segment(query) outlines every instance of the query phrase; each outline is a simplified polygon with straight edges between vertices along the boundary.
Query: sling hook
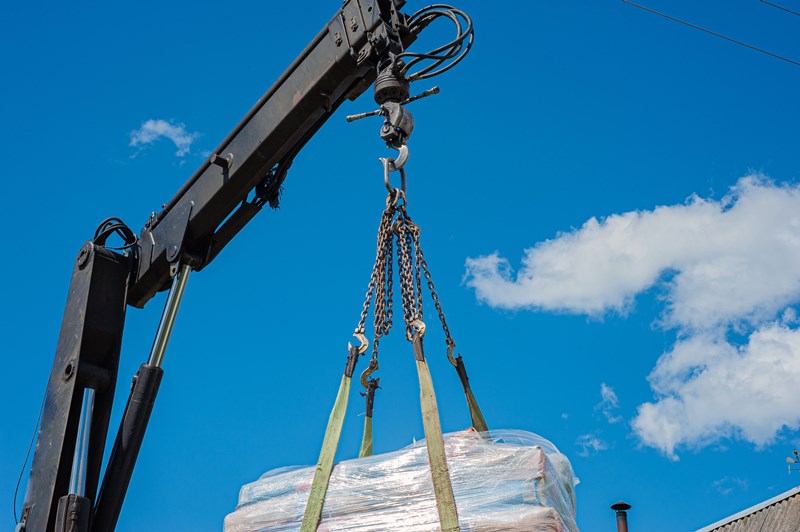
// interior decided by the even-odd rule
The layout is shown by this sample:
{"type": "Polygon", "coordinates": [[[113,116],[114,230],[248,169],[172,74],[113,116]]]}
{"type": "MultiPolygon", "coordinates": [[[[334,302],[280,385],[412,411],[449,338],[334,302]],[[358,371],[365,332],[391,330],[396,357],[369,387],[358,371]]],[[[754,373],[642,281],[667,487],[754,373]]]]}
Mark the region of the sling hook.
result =
{"type": "Polygon", "coordinates": [[[453,366],[457,368],[458,367],[458,363],[454,357],[453,356],[454,349],[455,345],[454,343],[448,343],[447,350],[447,357],[449,361],[453,366]]]}
{"type": "Polygon", "coordinates": [[[365,389],[369,389],[369,383],[368,379],[373,373],[379,369],[378,360],[374,358],[370,360],[369,366],[362,372],[360,377],[360,381],[362,385],[365,389]]]}
{"type": "MultiPolygon", "coordinates": [[[[356,331],[353,335],[360,343],[358,350],[359,355],[363,355],[367,350],[369,346],[369,343],[365,335],[361,331],[356,331]]],[[[348,349],[352,349],[352,344],[348,341],[348,349]]]]}
{"type": "Polygon", "coordinates": [[[424,336],[426,329],[426,324],[420,319],[415,319],[411,324],[412,328],[416,327],[418,334],[420,338],[424,337],[424,336]]]}

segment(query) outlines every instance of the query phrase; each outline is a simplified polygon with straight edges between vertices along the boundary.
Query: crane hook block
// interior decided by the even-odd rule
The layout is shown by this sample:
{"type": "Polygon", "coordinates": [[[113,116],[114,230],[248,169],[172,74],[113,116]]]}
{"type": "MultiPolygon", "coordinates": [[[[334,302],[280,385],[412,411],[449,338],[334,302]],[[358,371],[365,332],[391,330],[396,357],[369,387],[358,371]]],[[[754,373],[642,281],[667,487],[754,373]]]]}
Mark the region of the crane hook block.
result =
{"type": "Polygon", "coordinates": [[[381,138],[390,146],[400,146],[406,143],[414,128],[414,119],[410,112],[399,102],[390,101],[383,103],[381,107],[384,120],[380,133],[381,138]]]}

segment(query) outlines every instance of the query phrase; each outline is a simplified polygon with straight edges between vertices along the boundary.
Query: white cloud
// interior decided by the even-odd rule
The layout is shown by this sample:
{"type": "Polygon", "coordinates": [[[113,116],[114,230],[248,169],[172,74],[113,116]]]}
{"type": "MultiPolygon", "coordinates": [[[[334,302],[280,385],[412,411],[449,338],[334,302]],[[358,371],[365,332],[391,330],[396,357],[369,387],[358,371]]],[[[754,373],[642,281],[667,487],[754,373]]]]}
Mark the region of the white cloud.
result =
{"type": "Polygon", "coordinates": [[[800,268],[786,266],[800,264],[800,188],[774,186],[756,177],[741,179],[723,201],[704,200],[694,195],[683,205],[657,207],[651,211],[637,211],[587,221],[582,227],[527,249],[521,269],[514,276],[509,262],[497,254],[467,259],[467,284],[475,289],[479,299],[495,307],[514,309],[526,308],[600,315],[608,311],[628,312],[637,294],[655,285],[666,273],[675,272],[667,284],[665,324],[684,328],[703,329],[740,320],[755,322],[773,315],[800,296],[800,268]]]}
{"type": "Polygon", "coordinates": [[[675,449],[679,444],[700,446],[725,438],[739,438],[760,446],[771,443],[784,427],[800,429],[800,411],[797,400],[797,384],[800,380],[800,331],[776,322],[761,327],[750,336],[747,345],[737,347],[722,339],[701,334],[679,342],[672,351],[662,356],[649,378],[657,400],[640,406],[632,427],[644,443],[657,448],[672,458],[676,458],[675,449]]]}
{"type": "MultiPolygon", "coordinates": [[[[665,306],[658,325],[678,331],[678,341],[658,362],[649,379],[655,399],[640,406],[631,426],[642,441],[675,459],[677,447],[700,447],[727,438],[743,439],[759,446],[772,442],[783,428],[800,429],[794,391],[800,375],[800,330],[796,327],[797,315],[791,305],[800,302],[800,186],[775,185],[759,175],[742,178],[721,201],[691,197],[683,204],[590,219],[581,227],[527,249],[520,269],[514,274],[509,262],[497,253],[467,260],[466,283],[475,289],[478,298],[495,307],[567,312],[599,317],[608,312],[624,314],[632,310],[637,294],[657,286],[665,306]]],[[[603,405],[618,405],[617,396],[602,392],[603,405]]]]}
{"type": "Polygon", "coordinates": [[[610,424],[620,423],[623,419],[622,416],[615,414],[615,411],[619,409],[619,400],[614,390],[609,386],[604,383],[601,383],[601,402],[594,409],[601,412],[610,424]]]}
{"type": "Polygon", "coordinates": [[[712,487],[717,491],[724,496],[730,495],[735,489],[742,490],[747,490],[749,484],[746,479],[744,479],[737,477],[726,477],[716,480],[712,482],[712,487]]]}
{"type": "Polygon", "coordinates": [[[579,436],[576,441],[576,445],[578,448],[577,454],[583,457],[587,457],[598,453],[608,449],[608,444],[593,434],[585,434],[579,436]]]}
{"type": "Polygon", "coordinates": [[[161,119],[151,119],[144,122],[141,127],[130,132],[130,141],[129,145],[133,147],[140,147],[151,144],[162,138],[165,138],[173,142],[177,149],[176,156],[181,157],[187,155],[190,151],[192,143],[200,136],[197,132],[188,132],[184,123],[174,123],[161,119]]]}

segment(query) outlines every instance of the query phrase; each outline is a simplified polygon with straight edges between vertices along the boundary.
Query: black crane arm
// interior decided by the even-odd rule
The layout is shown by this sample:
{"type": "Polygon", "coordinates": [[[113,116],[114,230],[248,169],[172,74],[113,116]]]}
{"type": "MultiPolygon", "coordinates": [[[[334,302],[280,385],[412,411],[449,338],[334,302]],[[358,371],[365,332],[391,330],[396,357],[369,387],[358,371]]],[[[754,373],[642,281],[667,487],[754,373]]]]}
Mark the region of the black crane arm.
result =
{"type": "Polygon", "coordinates": [[[94,238],[82,247],[75,263],[59,339],[43,406],[40,427],[18,532],[105,532],[115,528],[162,377],[161,361],[189,271],[204,269],[265,204],[277,202],[280,187],[295,156],[345,99],[355,99],[374,83],[376,103],[385,119],[381,135],[395,145],[409,135],[414,121],[396,108],[409,101],[408,81],[430,77],[447,70],[464,57],[472,44],[472,23],[462,11],[437,3],[408,16],[400,12],[406,0],[345,0],[338,12],[160,212],[151,215],[138,237],[116,218],[105,221],[94,238]],[[172,287],[148,363],[142,365],[133,380],[128,401],[102,480],[100,476],[115,388],[127,305],[142,307],[157,293],[172,287]],[[454,21],[458,35],[453,42],[423,55],[406,51],[421,30],[439,16],[454,21]],[[116,230],[127,243],[122,254],[105,246],[107,237],[116,230]],[[423,60],[432,64],[409,75],[408,69],[423,60]]]}
{"type": "Polygon", "coordinates": [[[141,232],[137,245],[138,261],[128,292],[128,304],[141,307],[159,291],[167,288],[175,272],[174,266],[180,259],[191,261],[194,270],[203,269],[260,209],[264,203],[274,199],[287,170],[296,154],[346,99],[355,99],[372,85],[378,73],[378,67],[389,58],[389,54],[399,54],[415,37],[404,24],[405,16],[398,11],[406,1],[388,0],[347,0],[339,11],[292,64],[159,213],[151,217],[141,232]]]}
{"type": "MultiPolygon", "coordinates": [[[[103,484],[107,497],[98,497],[99,478],[116,381],[126,304],[142,308],[156,293],[169,287],[179,264],[189,264],[195,271],[207,265],[267,201],[274,200],[292,159],[346,98],[355,99],[372,85],[380,69],[415,38],[405,25],[407,17],[400,12],[405,0],[347,0],[315,38],[158,214],[152,215],[127,253],[122,255],[90,241],[82,248],[74,269],[53,368],[48,384],[41,424],[27,488],[20,529],[32,532],[47,532],[68,527],[76,500],[68,500],[84,390],[93,389],[95,396],[82,490],[88,506],[75,521],[90,526],[92,530],[109,530],[115,526],[150,412],[134,389],[124,417],[134,420],[122,428],[117,439],[132,427],[139,433],[131,446],[126,439],[114,448],[103,484]],[[109,481],[109,471],[117,475],[109,481]]],[[[136,386],[149,382],[151,408],[161,373],[150,371],[137,373],[136,386]]]]}

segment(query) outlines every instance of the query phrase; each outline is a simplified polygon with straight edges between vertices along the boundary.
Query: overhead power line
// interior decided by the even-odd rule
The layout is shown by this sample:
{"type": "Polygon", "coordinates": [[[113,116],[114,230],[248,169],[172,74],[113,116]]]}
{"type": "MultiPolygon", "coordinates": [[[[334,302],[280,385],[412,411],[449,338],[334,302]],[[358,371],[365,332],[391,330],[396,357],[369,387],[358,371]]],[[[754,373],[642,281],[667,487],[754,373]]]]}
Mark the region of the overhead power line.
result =
{"type": "Polygon", "coordinates": [[[761,2],[768,5],[786,12],[796,16],[800,16],[800,13],[798,12],[793,11],[782,6],[765,0],[758,0],[761,2]]]}
{"type": "Polygon", "coordinates": [[[643,10],[660,16],[667,19],[687,26],[712,35],[730,42],[787,62],[796,66],[800,66],[800,62],[795,61],[768,51],[729,37],[724,35],[702,27],[677,18],[644,6],[635,3],[628,0],[620,0],[624,3],[643,10]]]}

